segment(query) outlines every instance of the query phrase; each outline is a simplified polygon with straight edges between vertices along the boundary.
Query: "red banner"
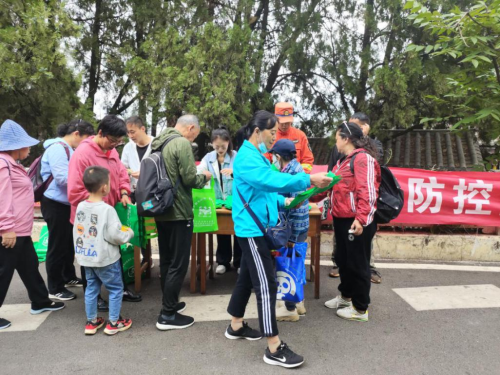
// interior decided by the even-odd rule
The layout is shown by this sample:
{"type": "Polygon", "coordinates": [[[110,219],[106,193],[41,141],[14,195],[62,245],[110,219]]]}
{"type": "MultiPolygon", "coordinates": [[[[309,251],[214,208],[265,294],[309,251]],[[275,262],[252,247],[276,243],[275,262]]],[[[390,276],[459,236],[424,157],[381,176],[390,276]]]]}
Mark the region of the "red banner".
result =
{"type": "MultiPolygon", "coordinates": [[[[500,174],[491,172],[439,172],[415,169],[391,168],[405,194],[405,204],[401,213],[394,223],[418,224],[435,224],[488,226],[500,227],[500,174]]],[[[327,166],[315,166],[312,173],[326,171],[327,166]]]]}

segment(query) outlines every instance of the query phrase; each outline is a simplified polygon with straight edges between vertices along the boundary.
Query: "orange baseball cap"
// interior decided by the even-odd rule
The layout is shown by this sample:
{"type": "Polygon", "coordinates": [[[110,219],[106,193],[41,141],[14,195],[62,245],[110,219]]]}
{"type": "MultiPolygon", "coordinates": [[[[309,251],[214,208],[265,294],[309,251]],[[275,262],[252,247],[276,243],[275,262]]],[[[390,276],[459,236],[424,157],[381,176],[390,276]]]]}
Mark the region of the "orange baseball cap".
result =
{"type": "Polygon", "coordinates": [[[287,102],[280,102],[275,105],[275,115],[278,117],[279,123],[293,123],[294,119],[293,114],[293,106],[291,103],[287,102]]]}

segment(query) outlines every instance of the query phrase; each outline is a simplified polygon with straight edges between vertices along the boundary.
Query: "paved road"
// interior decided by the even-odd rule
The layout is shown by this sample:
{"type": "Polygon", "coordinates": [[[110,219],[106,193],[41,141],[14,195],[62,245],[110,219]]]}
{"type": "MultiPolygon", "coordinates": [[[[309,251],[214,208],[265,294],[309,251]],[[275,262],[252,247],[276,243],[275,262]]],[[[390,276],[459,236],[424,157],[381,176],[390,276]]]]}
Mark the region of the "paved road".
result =
{"type": "MultiPolygon", "coordinates": [[[[160,289],[156,266],[151,280],[145,282],[142,303],[124,303],[122,314],[134,320],[132,329],[109,338],[101,330],[96,336],[86,337],[83,333],[85,321],[83,291],[77,290],[78,299],[69,302],[64,310],[49,314],[36,330],[15,332],[16,321],[11,329],[0,332],[0,374],[203,374],[278,374],[294,371],[306,374],[334,374],[338,375],[381,374],[500,374],[500,307],[432,310],[434,294],[425,295],[430,289],[415,290],[418,296],[413,307],[393,289],[466,285],[487,285],[473,290],[474,295],[469,296],[466,291],[454,297],[448,289],[430,288],[437,293],[445,293],[440,301],[449,299],[450,306],[467,306],[484,303],[499,306],[500,272],[485,272],[397,269],[383,269],[383,283],[372,287],[369,323],[360,323],[344,321],[335,316],[333,311],[322,306],[325,300],[334,296],[339,281],[327,278],[328,267],[323,267],[321,300],[306,299],[307,316],[296,323],[279,323],[282,339],[307,359],[300,370],[287,370],[266,365],[262,360],[265,342],[231,341],[223,336],[228,321],[220,313],[226,306],[213,306],[215,300],[224,301],[230,293],[236,277],[234,271],[207,283],[210,298],[189,295],[187,279],[183,291],[192,313],[207,313],[208,318],[217,320],[199,322],[187,330],[160,332],[154,326],[160,307],[160,289]]],[[[16,273],[4,306],[0,310],[0,317],[6,309],[16,309],[14,305],[30,303],[25,291],[16,273]]],[[[312,296],[312,285],[307,285],[306,296],[312,296]]],[[[16,328],[25,325],[20,315],[16,328]]],[[[249,319],[250,325],[257,327],[256,319],[249,319]]]]}

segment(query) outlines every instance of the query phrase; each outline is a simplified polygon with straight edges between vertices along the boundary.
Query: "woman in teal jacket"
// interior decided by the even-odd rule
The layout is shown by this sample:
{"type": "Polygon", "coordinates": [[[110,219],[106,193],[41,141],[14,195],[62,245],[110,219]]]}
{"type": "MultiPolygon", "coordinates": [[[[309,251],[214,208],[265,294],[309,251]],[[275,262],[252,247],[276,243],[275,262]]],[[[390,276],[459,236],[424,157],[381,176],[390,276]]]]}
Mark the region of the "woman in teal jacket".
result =
{"type": "Polygon", "coordinates": [[[228,311],[232,318],[225,334],[228,339],[237,339],[258,340],[263,336],[267,337],[268,347],[263,358],[266,363],[289,368],[300,366],[304,361],[303,357],[294,353],[288,346],[279,339],[275,313],[277,287],[271,251],[268,247],[261,231],[248,212],[236,191],[236,188],[248,204],[264,227],[271,227],[277,224],[279,207],[285,207],[285,198],[278,194],[305,190],[311,186],[326,187],[333,180],[322,173],[313,175],[301,174],[294,175],[278,173],[270,168],[270,162],[262,155],[271,149],[276,137],[278,120],[276,116],[266,111],[258,111],[244,128],[245,140],[235,159],[233,172],[234,178],[233,210],[232,215],[236,235],[242,250],[242,257],[239,276],[228,307],[228,311]],[[251,328],[243,320],[245,309],[253,288],[257,298],[260,332],[251,328]]]}

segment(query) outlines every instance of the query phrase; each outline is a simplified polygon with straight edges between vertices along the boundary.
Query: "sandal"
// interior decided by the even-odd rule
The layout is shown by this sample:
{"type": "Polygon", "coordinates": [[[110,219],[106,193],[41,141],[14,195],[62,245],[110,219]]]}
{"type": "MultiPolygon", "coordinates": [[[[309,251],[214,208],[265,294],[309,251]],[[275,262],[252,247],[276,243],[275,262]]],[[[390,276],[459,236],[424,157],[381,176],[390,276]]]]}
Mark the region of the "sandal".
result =
{"type": "Polygon", "coordinates": [[[381,279],[381,275],[376,269],[372,268],[371,271],[371,282],[376,284],[380,284],[382,280],[381,279]]]}
{"type": "Polygon", "coordinates": [[[338,267],[333,267],[330,273],[329,272],[329,277],[333,278],[337,278],[340,277],[339,271],[338,267]]]}

